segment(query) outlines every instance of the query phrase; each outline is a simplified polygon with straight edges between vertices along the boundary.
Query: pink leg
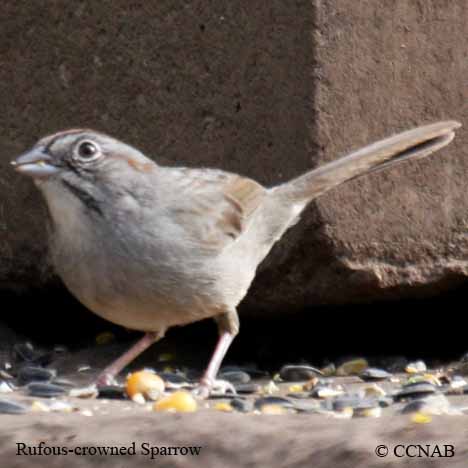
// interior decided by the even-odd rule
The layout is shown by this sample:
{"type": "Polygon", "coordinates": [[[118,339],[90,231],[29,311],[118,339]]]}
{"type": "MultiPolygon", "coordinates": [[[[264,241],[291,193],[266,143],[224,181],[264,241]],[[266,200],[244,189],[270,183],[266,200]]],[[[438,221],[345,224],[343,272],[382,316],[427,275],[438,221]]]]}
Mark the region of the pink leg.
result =
{"type": "Polygon", "coordinates": [[[223,359],[227,352],[235,336],[234,334],[227,332],[223,332],[220,336],[217,345],[206,370],[200,382],[200,385],[197,393],[202,397],[206,398],[209,394],[215,380],[223,359]]]}
{"type": "Polygon", "coordinates": [[[163,337],[165,333],[158,333],[150,332],[152,333],[147,333],[139,340],[127,351],[103,370],[99,375],[96,382],[97,386],[110,385],[117,374],[139,355],[154,343],[163,337]]]}

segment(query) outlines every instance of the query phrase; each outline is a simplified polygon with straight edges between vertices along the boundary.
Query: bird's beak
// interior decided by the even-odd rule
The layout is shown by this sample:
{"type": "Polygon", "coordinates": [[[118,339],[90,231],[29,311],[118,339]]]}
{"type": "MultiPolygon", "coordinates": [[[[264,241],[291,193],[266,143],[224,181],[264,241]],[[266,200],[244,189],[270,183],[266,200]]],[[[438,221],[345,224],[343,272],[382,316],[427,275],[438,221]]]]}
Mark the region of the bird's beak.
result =
{"type": "Polygon", "coordinates": [[[44,152],[42,147],[37,147],[21,155],[11,162],[11,164],[18,172],[34,178],[43,178],[48,177],[57,173],[59,169],[53,162],[52,158],[44,152]]]}

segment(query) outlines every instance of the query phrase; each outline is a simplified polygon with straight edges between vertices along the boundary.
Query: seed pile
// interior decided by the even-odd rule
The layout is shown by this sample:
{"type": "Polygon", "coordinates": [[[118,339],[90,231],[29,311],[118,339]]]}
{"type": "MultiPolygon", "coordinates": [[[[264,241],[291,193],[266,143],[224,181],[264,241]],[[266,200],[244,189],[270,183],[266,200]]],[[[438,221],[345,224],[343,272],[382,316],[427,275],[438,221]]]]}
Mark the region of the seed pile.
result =
{"type": "MultiPolygon", "coordinates": [[[[14,346],[11,362],[4,362],[0,371],[0,414],[26,414],[32,412],[51,412],[78,413],[84,416],[98,416],[111,400],[122,400],[122,410],[130,411],[140,408],[155,412],[194,412],[202,410],[276,415],[306,413],[335,418],[378,418],[393,414],[408,415],[413,423],[428,423],[437,415],[467,415],[468,408],[457,403],[457,396],[468,394],[468,384],[464,377],[468,372],[468,354],[452,365],[429,370],[423,361],[407,362],[403,359],[392,360],[383,368],[370,366],[366,359],[358,358],[320,368],[305,364],[286,364],[273,374],[260,370],[253,366],[226,366],[222,368],[212,394],[208,400],[198,400],[193,393],[199,376],[194,370],[171,368],[169,359],[159,359],[165,366],[163,370],[144,369],[129,374],[118,384],[97,388],[93,385],[83,387],[61,376],[50,366],[54,353],[64,352],[58,348],[49,353],[39,353],[30,343],[21,343],[14,346]],[[85,399],[96,403],[91,409],[82,403],[85,399]]],[[[77,372],[87,370],[87,366],[80,366],[77,372]]]]}

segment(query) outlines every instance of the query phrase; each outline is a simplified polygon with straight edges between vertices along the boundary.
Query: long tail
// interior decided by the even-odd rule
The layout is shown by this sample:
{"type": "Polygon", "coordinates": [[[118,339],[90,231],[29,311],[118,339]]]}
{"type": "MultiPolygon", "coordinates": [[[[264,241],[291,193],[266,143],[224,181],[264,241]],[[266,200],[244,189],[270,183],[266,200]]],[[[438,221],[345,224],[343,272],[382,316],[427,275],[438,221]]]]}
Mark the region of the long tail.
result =
{"type": "Polygon", "coordinates": [[[332,188],[344,182],[372,172],[379,171],[412,159],[421,159],[449,144],[455,136],[454,131],[462,125],[458,122],[454,121],[444,121],[416,128],[393,136],[370,145],[330,163],[324,165],[275,188],[273,192],[282,197],[287,197],[293,202],[306,202],[313,199],[332,188]]]}

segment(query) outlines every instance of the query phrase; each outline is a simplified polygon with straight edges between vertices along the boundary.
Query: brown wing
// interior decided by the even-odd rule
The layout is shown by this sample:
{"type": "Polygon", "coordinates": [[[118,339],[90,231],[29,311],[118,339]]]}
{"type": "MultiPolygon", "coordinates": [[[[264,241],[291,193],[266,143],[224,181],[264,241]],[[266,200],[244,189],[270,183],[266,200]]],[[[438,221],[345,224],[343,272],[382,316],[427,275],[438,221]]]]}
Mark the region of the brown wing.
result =
{"type": "Polygon", "coordinates": [[[179,191],[181,202],[171,207],[195,247],[219,251],[239,237],[248,226],[253,215],[262,202],[266,193],[266,189],[256,182],[252,180],[238,175],[215,170],[181,169],[171,169],[176,172],[177,183],[174,189],[179,191]]]}

